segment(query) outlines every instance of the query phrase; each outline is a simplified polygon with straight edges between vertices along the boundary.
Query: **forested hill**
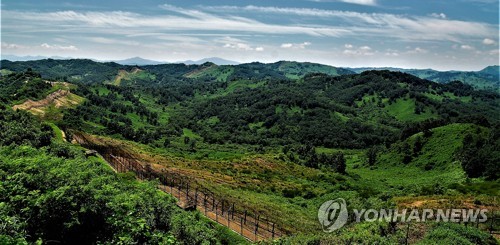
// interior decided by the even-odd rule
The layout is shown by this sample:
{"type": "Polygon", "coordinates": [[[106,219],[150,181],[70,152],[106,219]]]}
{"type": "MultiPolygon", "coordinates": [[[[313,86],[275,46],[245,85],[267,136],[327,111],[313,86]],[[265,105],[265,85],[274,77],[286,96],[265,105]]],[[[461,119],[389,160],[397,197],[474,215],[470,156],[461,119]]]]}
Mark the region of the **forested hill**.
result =
{"type": "MultiPolygon", "coordinates": [[[[308,63],[282,62],[270,64],[253,63],[234,66],[220,66],[210,63],[199,65],[169,64],[138,67],[134,66],[123,66],[113,63],[99,63],[88,60],[43,60],[26,62],[6,62],[2,64],[3,72],[16,72],[30,69],[42,72],[42,77],[74,81],[81,85],[73,92],[88,100],[77,108],[66,111],[61,125],[87,127],[95,133],[112,135],[118,134],[128,139],[145,143],[164,141],[171,137],[178,137],[184,128],[192,130],[210,144],[234,143],[267,146],[276,146],[294,144],[309,144],[326,147],[363,148],[380,144],[389,144],[410,133],[418,132],[423,124],[437,126],[455,122],[466,122],[488,126],[498,123],[499,95],[493,92],[479,90],[457,81],[445,84],[436,83],[401,72],[379,71],[366,71],[360,74],[351,74],[347,70],[308,63]],[[325,73],[309,73],[318,69],[325,73]]],[[[19,90],[26,86],[14,74],[6,76],[4,83],[17,84],[19,90]]],[[[23,94],[11,88],[8,93],[23,94]]]]}
{"type": "Polygon", "coordinates": [[[494,90],[499,93],[500,84],[500,74],[499,65],[494,66],[489,66],[479,71],[438,71],[431,69],[405,69],[389,67],[385,68],[349,68],[349,69],[359,73],[369,70],[383,70],[398,71],[407,73],[416,76],[420,78],[429,80],[440,83],[446,83],[451,82],[457,80],[465,83],[471,85],[476,88],[494,90]]]}
{"type": "Polygon", "coordinates": [[[103,63],[84,59],[59,60],[47,59],[32,61],[14,61],[2,60],[0,68],[12,71],[21,72],[29,68],[38,71],[44,78],[64,80],[72,82],[93,83],[114,83],[121,72],[131,72],[138,68],[141,72],[135,76],[128,76],[124,78],[135,82],[156,83],[168,83],[174,81],[204,80],[209,81],[215,80],[220,81],[231,81],[239,79],[299,79],[310,73],[321,73],[334,76],[359,73],[370,70],[387,70],[404,72],[421,78],[440,83],[448,83],[454,81],[460,81],[479,89],[486,89],[499,92],[500,82],[498,66],[490,66],[478,72],[450,71],[442,72],[430,69],[373,68],[341,68],[306,62],[281,61],[267,64],[257,62],[235,65],[217,65],[208,61],[200,65],[194,64],[167,64],[136,66],[132,65],[122,65],[112,62],[103,63]]]}
{"type": "MultiPolygon", "coordinates": [[[[401,72],[371,70],[356,74],[344,69],[306,63],[284,62],[269,64],[254,63],[232,66],[171,64],[144,66],[125,66],[112,63],[99,63],[88,60],[43,60],[26,62],[2,61],[0,81],[0,186],[0,203],[7,203],[0,210],[0,220],[8,220],[6,237],[0,234],[0,244],[13,244],[15,239],[31,242],[56,240],[62,243],[83,243],[222,244],[240,244],[244,239],[201,218],[202,213],[177,210],[171,199],[154,191],[159,182],[139,184],[131,174],[114,174],[101,160],[83,153],[83,147],[70,145],[73,131],[80,131],[108,144],[126,149],[140,158],[196,180],[212,192],[265,215],[298,236],[282,238],[286,244],[315,243],[344,244],[359,235],[359,241],[398,243],[401,234],[376,223],[349,223],[339,236],[323,233],[317,221],[317,209],[326,199],[343,198],[359,207],[370,208],[377,205],[383,208],[446,200],[458,208],[487,205],[499,207],[492,197],[498,196],[500,147],[500,95],[492,91],[476,89],[470,85],[457,81],[441,84],[401,72]],[[33,111],[26,104],[39,104],[33,111]],[[372,231],[367,237],[367,227],[372,231]]],[[[434,236],[438,234],[486,245],[492,237],[472,226],[453,224],[444,231],[422,222],[419,241],[423,244],[440,244],[434,236]],[[464,227],[468,229],[467,236],[447,232],[464,227]]]]}
{"type": "Polygon", "coordinates": [[[19,61],[13,62],[6,60],[2,60],[1,64],[1,68],[8,71],[21,72],[31,69],[35,70],[41,74],[43,78],[85,83],[114,83],[119,76],[121,71],[123,75],[138,69],[141,71],[133,77],[128,76],[123,80],[132,80],[136,82],[168,83],[169,82],[183,80],[187,81],[195,79],[209,81],[213,80],[224,81],[229,81],[239,79],[264,79],[268,78],[277,79],[295,79],[300,78],[309,73],[313,73],[318,72],[334,76],[355,73],[347,69],[339,68],[320,64],[283,61],[267,64],[257,62],[237,65],[223,65],[219,66],[211,62],[207,62],[200,65],[173,64],[169,64],[138,66],[132,66],[122,65],[111,62],[103,63],[85,59],[58,60],[50,59],[45,60],[27,61],[19,61]]]}

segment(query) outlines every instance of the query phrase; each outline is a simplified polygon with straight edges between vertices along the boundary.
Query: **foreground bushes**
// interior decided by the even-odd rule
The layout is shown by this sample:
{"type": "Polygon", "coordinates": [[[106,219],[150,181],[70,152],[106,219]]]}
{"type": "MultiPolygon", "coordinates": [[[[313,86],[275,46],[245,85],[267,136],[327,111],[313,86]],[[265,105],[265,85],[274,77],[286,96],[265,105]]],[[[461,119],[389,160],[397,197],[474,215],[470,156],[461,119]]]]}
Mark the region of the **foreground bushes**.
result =
{"type": "Polygon", "coordinates": [[[115,174],[100,160],[96,158],[87,159],[77,150],[71,149],[71,156],[58,157],[59,150],[36,149],[28,146],[0,147],[0,221],[0,244],[38,242],[59,242],[63,244],[93,244],[97,243],[130,244],[134,243],[171,244],[175,243],[196,244],[207,243],[214,244],[230,240],[238,242],[238,238],[231,235],[227,229],[215,229],[213,224],[195,213],[188,213],[177,208],[172,197],[157,190],[154,183],[136,181],[132,174],[115,174]]]}

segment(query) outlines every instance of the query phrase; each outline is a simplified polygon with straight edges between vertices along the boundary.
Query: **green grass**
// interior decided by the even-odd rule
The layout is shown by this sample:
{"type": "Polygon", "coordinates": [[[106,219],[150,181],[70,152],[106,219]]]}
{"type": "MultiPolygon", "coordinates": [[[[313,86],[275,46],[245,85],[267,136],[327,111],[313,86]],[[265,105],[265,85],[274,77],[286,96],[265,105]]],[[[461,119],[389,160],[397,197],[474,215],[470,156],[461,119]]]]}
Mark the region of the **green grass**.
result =
{"type": "Polygon", "coordinates": [[[148,94],[144,94],[140,93],[142,94],[137,94],[134,96],[140,96],[140,102],[146,106],[150,111],[158,113],[158,122],[161,124],[165,124],[169,122],[170,116],[175,109],[178,105],[179,104],[172,104],[168,106],[160,105],[154,102],[157,100],[152,96],[148,94]]]}
{"type": "Polygon", "coordinates": [[[472,97],[470,96],[457,96],[450,92],[444,92],[442,95],[430,93],[426,92],[428,93],[423,93],[425,96],[436,101],[440,101],[440,102],[446,99],[458,100],[462,102],[467,103],[472,101],[472,97]]]}
{"type": "Polygon", "coordinates": [[[352,164],[349,164],[347,172],[359,175],[360,177],[359,184],[365,187],[375,190],[376,192],[387,193],[392,196],[420,195],[422,188],[439,184],[446,187],[451,184],[465,182],[465,175],[459,164],[455,165],[445,171],[441,170],[435,170],[427,171],[415,166],[397,166],[379,167],[372,169],[363,167],[354,169],[352,164]]]}
{"type": "MultiPolygon", "coordinates": [[[[262,215],[272,216],[274,220],[299,233],[307,234],[311,236],[315,234],[322,235],[321,229],[318,225],[316,216],[318,207],[326,200],[342,197],[346,199],[351,208],[366,208],[369,204],[371,208],[387,205],[381,198],[416,196],[424,189],[437,184],[444,186],[464,182],[466,178],[459,164],[455,163],[449,155],[460,144],[461,136],[476,129],[472,124],[453,124],[431,130],[433,134],[423,149],[431,155],[442,152],[438,159],[449,159],[443,167],[430,170],[422,169],[419,158],[407,165],[398,162],[399,157],[395,149],[383,154],[375,167],[366,166],[365,150],[321,148],[316,149],[318,153],[334,153],[342,150],[347,160],[347,175],[343,176],[335,173],[328,169],[311,169],[283,159],[277,151],[266,154],[251,153],[245,145],[209,145],[199,141],[197,152],[187,153],[187,148],[181,137],[174,139],[169,148],[155,148],[130,142],[157,162],[165,162],[167,166],[187,170],[194,176],[203,179],[202,183],[212,191],[227,198],[238,205],[261,211],[262,215]],[[434,146],[438,144],[445,144],[450,147],[446,149],[434,146]],[[292,197],[283,195],[286,191],[294,193],[292,197]],[[444,137],[448,142],[440,141],[444,137]]],[[[182,135],[190,137],[197,135],[185,128],[182,135]]],[[[411,144],[416,135],[406,140],[411,144]]],[[[421,156],[425,158],[426,153],[421,156]]]]}
{"type": "MultiPolygon", "coordinates": [[[[412,151],[417,137],[420,137],[424,143],[421,151],[417,155],[413,157],[409,165],[417,166],[422,168],[429,167],[434,167],[447,168],[449,163],[455,163],[455,152],[462,146],[462,142],[466,134],[471,133],[480,132],[484,134],[488,133],[486,129],[472,124],[464,124],[456,123],[432,129],[432,134],[429,138],[425,138],[421,132],[405,140],[408,144],[410,151],[412,151]]],[[[378,164],[395,166],[403,164],[403,155],[401,151],[402,144],[394,144],[388,153],[381,156],[378,164]]]]}
{"type": "Polygon", "coordinates": [[[96,91],[98,95],[103,96],[108,95],[110,92],[110,90],[103,86],[98,86],[95,88],[95,92],[96,91]]]}
{"type": "Polygon", "coordinates": [[[14,73],[12,71],[5,69],[1,69],[0,72],[1,75],[5,76],[14,73]]]}
{"type": "Polygon", "coordinates": [[[433,118],[437,118],[437,114],[431,112],[429,108],[426,108],[425,111],[419,114],[415,114],[415,107],[416,107],[414,99],[403,99],[399,98],[395,102],[391,104],[386,106],[385,108],[389,114],[393,116],[397,119],[401,121],[405,121],[414,122],[422,121],[433,118]]]}
{"type": "Polygon", "coordinates": [[[459,162],[455,160],[455,153],[462,144],[463,139],[467,133],[481,132],[483,134],[487,134],[487,129],[471,124],[453,124],[436,128],[431,130],[432,134],[429,138],[424,138],[421,132],[405,140],[412,151],[417,137],[422,137],[424,144],[420,153],[413,154],[412,159],[406,166],[403,162],[403,155],[400,151],[401,144],[395,144],[386,152],[380,154],[377,163],[374,167],[370,167],[366,166],[366,160],[360,152],[347,152],[346,156],[348,165],[347,172],[356,174],[360,176],[364,184],[380,191],[386,191],[394,195],[407,195],[410,193],[416,193],[424,187],[439,184],[444,186],[465,181],[465,174],[459,162]]]}
{"type": "Polygon", "coordinates": [[[130,82],[136,80],[148,80],[152,81],[156,79],[156,76],[145,71],[141,70],[135,70],[130,72],[123,70],[119,70],[118,74],[112,83],[113,84],[117,86],[119,86],[124,82],[130,82]]]}
{"type": "Polygon", "coordinates": [[[363,96],[361,100],[355,101],[355,103],[359,106],[370,104],[379,104],[377,103],[387,104],[389,100],[388,98],[381,97],[381,96],[375,93],[376,94],[370,95],[367,94],[363,96]]]}
{"type": "Polygon", "coordinates": [[[132,127],[136,130],[139,128],[142,128],[148,125],[148,123],[143,120],[140,116],[135,113],[127,113],[126,116],[127,118],[131,119],[132,123],[132,127]]]}
{"type": "Polygon", "coordinates": [[[215,125],[220,122],[220,120],[217,116],[213,116],[209,118],[206,121],[206,123],[213,126],[214,125],[215,125]]]}
{"type": "Polygon", "coordinates": [[[183,128],[183,136],[188,137],[192,139],[201,139],[202,137],[195,133],[191,130],[186,128],[183,128]]]}
{"type": "Polygon", "coordinates": [[[336,117],[339,117],[340,118],[342,122],[347,122],[349,119],[349,117],[348,117],[343,114],[339,112],[335,112],[332,114],[336,117]]]}
{"type": "Polygon", "coordinates": [[[287,62],[282,62],[278,70],[284,72],[286,77],[292,79],[299,79],[303,77],[309,73],[321,73],[336,76],[338,75],[337,68],[325,65],[309,63],[287,62]]]}
{"type": "Polygon", "coordinates": [[[256,88],[264,85],[266,81],[256,82],[248,80],[238,80],[230,83],[223,94],[225,95],[229,93],[232,93],[240,89],[249,88],[256,88]]]}
{"type": "Polygon", "coordinates": [[[63,136],[62,130],[56,125],[54,123],[48,122],[46,123],[53,129],[55,136],[55,140],[59,142],[60,142],[64,141],[63,136]]]}
{"type": "Polygon", "coordinates": [[[222,66],[212,65],[214,66],[207,67],[190,72],[189,73],[184,75],[185,77],[194,78],[203,78],[205,77],[212,78],[217,81],[223,81],[221,82],[227,81],[228,77],[234,72],[234,68],[232,67],[225,66],[221,67],[222,66]]]}

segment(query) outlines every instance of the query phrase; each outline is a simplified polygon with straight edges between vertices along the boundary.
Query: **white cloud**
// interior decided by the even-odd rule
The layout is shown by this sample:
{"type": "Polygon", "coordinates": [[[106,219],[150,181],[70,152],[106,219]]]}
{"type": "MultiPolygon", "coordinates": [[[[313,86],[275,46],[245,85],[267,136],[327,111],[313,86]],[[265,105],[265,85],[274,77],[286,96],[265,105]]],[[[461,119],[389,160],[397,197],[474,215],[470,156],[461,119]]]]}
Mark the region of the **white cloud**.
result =
{"type": "Polygon", "coordinates": [[[406,53],[410,54],[423,54],[428,53],[428,50],[418,47],[417,47],[413,49],[412,49],[406,53]]]}
{"type": "Polygon", "coordinates": [[[27,47],[22,45],[10,43],[2,42],[1,45],[1,49],[11,50],[27,48],[27,47]]]}
{"type": "Polygon", "coordinates": [[[40,46],[45,49],[57,50],[70,51],[75,51],[79,49],[72,45],[67,46],[55,45],[50,45],[46,43],[44,43],[40,45],[40,46]]]}
{"type": "Polygon", "coordinates": [[[365,34],[364,35],[390,37],[412,41],[428,40],[435,41],[441,41],[445,40],[458,42],[465,37],[481,37],[488,36],[497,31],[498,26],[486,23],[445,19],[446,15],[444,13],[434,14],[440,18],[425,16],[398,15],[383,13],[365,13],[349,11],[328,10],[312,8],[263,7],[259,6],[249,5],[244,7],[234,6],[207,6],[203,8],[209,11],[223,12],[223,13],[243,11],[289,15],[309,16],[320,18],[333,18],[348,23],[335,26],[328,26],[323,28],[335,28],[341,36],[365,34]]]}
{"type": "Polygon", "coordinates": [[[469,45],[461,45],[460,48],[464,50],[472,50],[475,48],[469,45]]]}
{"type": "Polygon", "coordinates": [[[136,46],[140,45],[140,43],[135,41],[130,41],[119,39],[99,37],[89,37],[88,40],[95,43],[104,44],[110,44],[114,45],[119,44],[130,46],[136,46]]]}
{"type": "Polygon", "coordinates": [[[213,40],[217,43],[222,43],[224,48],[228,48],[245,51],[252,51],[254,50],[259,52],[264,50],[263,47],[253,47],[245,41],[241,39],[240,39],[227,36],[213,40]]]}
{"type": "Polygon", "coordinates": [[[304,42],[298,45],[300,49],[301,48],[305,48],[307,46],[311,45],[311,42],[304,42]]]}
{"type": "MultiPolygon", "coordinates": [[[[43,12],[2,11],[2,18],[14,20],[20,22],[26,22],[30,24],[28,32],[35,32],[40,31],[42,26],[45,32],[62,31],[66,30],[73,32],[99,32],[105,34],[128,34],[139,30],[147,32],[156,30],[164,32],[171,31],[211,31],[248,32],[270,34],[302,34],[314,36],[339,36],[350,31],[344,28],[330,27],[323,26],[317,27],[294,25],[289,25],[267,24],[252,19],[235,16],[218,16],[195,10],[191,10],[163,5],[164,8],[182,15],[158,15],[148,16],[135,13],[118,11],[108,12],[77,12],[73,11],[43,12]]],[[[6,28],[2,25],[2,29],[6,28]]]]}
{"type": "MultiPolygon", "coordinates": [[[[427,40],[436,41],[450,41],[459,42],[466,37],[474,38],[488,36],[497,31],[497,26],[484,23],[443,19],[421,16],[412,16],[377,13],[364,13],[348,11],[325,10],[310,8],[289,8],[265,7],[249,5],[244,7],[226,6],[201,7],[209,11],[219,11],[225,14],[219,15],[198,10],[186,9],[168,5],[162,5],[162,8],[175,14],[166,13],[161,15],[143,15],[135,13],[119,11],[109,12],[77,12],[73,11],[39,12],[3,11],[2,16],[3,20],[14,20],[18,22],[30,24],[22,31],[27,32],[47,32],[64,31],[82,33],[95,33],[128,35],[137,31],[166,33],[180,31],[217,31],[221,32],[269,34],[301,34],[313,36],[327,36],[334,37],[358,35],[362,33],[368,36],[388,37],[411,41],[427,40]],[[243,17],[228,15],[229,11],[250,11],[277,14],[288,14],[338,19],[342,22],[328,22],[332,23],[343,23],[335,25],[319,25],[313,26],[299,23],[294,25],[278,24],[270,24],[243,17]]],[[[1,29],[9,29],[9,26],[3,25],[1,29]]]]}
{"type": "Polygon", "coordinates": [[[66,46],[56,45],[52,45],[45,43],[42,44],[38,46],[28,46],[10,43],[1,42],[1,48],[7,50],[22,50],[20,49],[27,50],[33,50],[40,49],[62,51],[75,51],[79,49],[72,45],[66,46]]]}
{"type": "Polygon", "coordinates": [[[350,48],[344,50],[343,53],[344,54],[350,56],[371,56],[375,54],[375,52],[373,52],[371,47],[367,46],[363,46],[353,49],[354,48],[351,44],[350,47],[350,48]]]}
{"type": "Polygon", "coordinates": [[[436,18],[445,19],[447,18],[446,14],[442,13],[434,13],[430,14],[430,16],[436,18]]]}
{"type": "Polygon", "coordinates": [[[353,45],[351,44],[345,44],[344,47],[348,49],[354,48],[353,47],[353,45]]]}
{"type": "Polygon", "coordinates": [[[396,56],[394,57],[399,56],[399,53],[395,52],[394,52],[386,52],[385,55],[388,56],[396,56]]]}
{"type": "Polygon", "coordinates": [[[497,43],[493,40],[488,38],[485,38],[482,42],[483,44],[488,45],[493,45],[497,43]]]}
{"type": "Polygon", "coordinates": [[[280,48],[295,48],[304,49],[308,46],[311,45],[311,42],[304,42],[302,43],[285,43],[281,44],[280,48]]]}
{"type": "Polygon", "coordinates": [[[492,49],[494,50],[490,50],[489,53],[490,55],[497,56],[499,55],[499,49],[492,49]]]}
{"type": "Polygon", "coordinates": [[[227,43],[222,47],[229,48],[240,50],[244,50],[247,51],[254,50],[250,45],[243,43],[227,43]]]}
{"type": "Polygon", "coordinates": [[[376,6],[377,4],[376,0],[311,0],[309,1],[318,2],[343,2],[348,3],[361,5],[376,6]]]}
{"type": "Polygon", "coordinates": [[[340,0],[343,2],[355,4],[365,5],[369,5],[373,6],[377,5],[377,4],[375,0],[340,0]]]}

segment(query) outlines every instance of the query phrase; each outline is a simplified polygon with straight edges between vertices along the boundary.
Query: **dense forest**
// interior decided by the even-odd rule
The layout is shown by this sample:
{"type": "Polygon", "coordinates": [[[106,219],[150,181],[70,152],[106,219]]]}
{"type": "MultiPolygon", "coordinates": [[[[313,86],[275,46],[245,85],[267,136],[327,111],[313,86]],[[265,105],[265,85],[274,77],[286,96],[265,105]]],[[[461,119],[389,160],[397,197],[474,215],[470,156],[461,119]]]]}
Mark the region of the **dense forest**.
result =
{"type": "MultiPolygon", "coordinates": [[[[114,173],[101,158],[87,155],[83,147],[73,144],[71,132],[81,131],[127,147],[148,156],[151,161],[181,170],[198,178],[214,192],[271,215],[294,235],[280,240],[284,243],[341,243],[355,240],[361,243],[375,243],[383,240],[399,243],[404,235],[390,224],[353,224],[342,234],[320,234],[315,214],[321,202],[341,196],[357,207],[394,207],[414,201],[444,199],[463,205],[497,207],[500,165],[500,94],[494,90],[484,90],[458,80],[438,83],[398,71],[370,70],[357,74],[350,70],[309,63],[279,62],[270,64],[252,63],[232,66],[171,64],[143,66],[127,66],[83,60],[49,60],[18,62],[2,61],[0,85],[0,218],[5,221],[0,228],[0,243],[27,243],[55,241],[63,243],[97,243],[236,244],[246,241],[229,230],[215,224],[196,211],[183,211],[176,206],[173,197],[156,190],[154,181],[138,182],[131,173],[114,173]],[[23,110],[13,108],[26,102],[39,101],[60,90],[68,90],[68,96],[23,110]],[[293,217],[304,220],[298,225],[293,217]]],[[[451,242],[494,244],[496,240],[480,229],[453,224],[426,224],[421,230],[420,244],[430,244],[443,240],[451,242]]]]}

